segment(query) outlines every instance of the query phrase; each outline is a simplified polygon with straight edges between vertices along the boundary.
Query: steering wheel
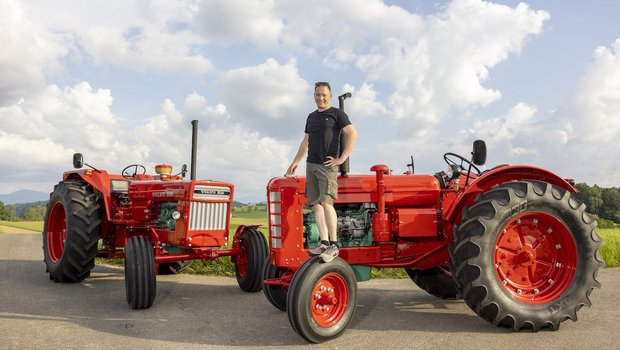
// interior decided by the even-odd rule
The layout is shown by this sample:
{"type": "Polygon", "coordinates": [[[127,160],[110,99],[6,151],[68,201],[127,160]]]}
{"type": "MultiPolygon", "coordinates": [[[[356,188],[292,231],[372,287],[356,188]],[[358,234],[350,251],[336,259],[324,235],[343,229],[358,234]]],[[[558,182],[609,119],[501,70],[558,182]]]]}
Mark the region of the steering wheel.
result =
{"type": "Polygon", "coordinates": [[[141,170],[141,174],[146,174],[146,169],[143,165],[137,164],[133,164],[124,168],[121,173],[124,178],[135,178],[139,171],[141,170]],[[132,168],[134,169],[133,174],[128,170],[132,168]]]}
{"type": "Polygon", "coordinates": [[[478,176],[483,172],[477,167],[469,160],[459,155],[454,153],[449,152],[444,154],[444,161],[450,166],[454,165],[460,167],[461,171],[466,171],[469,166],[474,170],[478,176]]]}

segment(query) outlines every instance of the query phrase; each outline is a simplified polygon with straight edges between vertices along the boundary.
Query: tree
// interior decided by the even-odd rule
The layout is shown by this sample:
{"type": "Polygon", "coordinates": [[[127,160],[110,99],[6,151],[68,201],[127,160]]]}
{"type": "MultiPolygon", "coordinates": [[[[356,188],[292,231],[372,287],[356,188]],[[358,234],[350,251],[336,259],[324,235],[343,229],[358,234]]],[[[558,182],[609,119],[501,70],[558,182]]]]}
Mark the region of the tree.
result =
{"type": "Polygon", "coordinates": [[[597,185],[591,187],[584,183],[577,183],[576,188],[580,191],[577,195],[587,207],[588,212],[595,214],[600,216],[600,211],[603,205],[602,193],[602,189],[597,185]]]}
{"type": "Polygon", "coordinates": [[[17,218],[15,212],[15,206],[13,205],[6,205],[2,202],[0,200],[0,220],[11,221],[15,221],[17,218]]]}
{"type": "Polygon", "coordinates": [[[615,188],[603,188],[601,193],[601,197],[604,204],[603,205],[600,212],[600,217],[620,223],[620,191],[615,188]]]}
{"type": "Polygon", "coordinates": [[[42,221],[44,218],[46,210],[46,206],[35,206],[27,209],[24,214],[23,219],[23,220],[28,221],[42,221]]]}

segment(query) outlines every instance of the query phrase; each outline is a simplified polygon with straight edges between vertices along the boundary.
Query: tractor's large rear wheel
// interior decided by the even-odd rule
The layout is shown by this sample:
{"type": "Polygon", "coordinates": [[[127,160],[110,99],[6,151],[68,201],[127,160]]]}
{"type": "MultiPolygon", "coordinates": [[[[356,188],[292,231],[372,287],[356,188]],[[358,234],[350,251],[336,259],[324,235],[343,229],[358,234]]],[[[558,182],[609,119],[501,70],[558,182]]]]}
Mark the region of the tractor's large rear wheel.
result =
{"type": "Polygon", "coordinates": [[[414,283],[423,290],[434,296],[444,299],[454,299],[458,297],[458,293],[456,284],[448,267],[438,266],[425,270],[421,270],[405,269],[405,270],[414,283]]]}
{"type": "MultiPolygon", "coordinates": [[[[264,283],[262,288],[265,296],[271,304],[280,310],[286,311],[286,306],[288,290],[288,286],[274,285],[268,285],[264,283]]],[[[263,281],[270,279],[281,278],[287,274],[293,274],[290,269],[283,268],[272,265],[269,259],[266,260],[263,266],[262,275],[263,281]]]]}
{"type": "Polygon", "coordinates": [[[341,335],[346,329],[353,316],[356,307],[357,289],[356,278],[353,270],[349,264],[339,257],[328,263],[322,263],[319,257],[314,257],[304,263],[300,269],[296,272],[290,285],[287,300],[287,309],[290,323],[294,330],[307,341],[314,343],[321,343],[335,338],[341,335]]]}
{"type": "Polygon", "coordinates": [[[267,260],[268,250],[266,239],[262,233],[255,229],[248,229],[240,235],[240,253],[232,258],[235,266],[236,279],[241,289],[246,292],[257,292],[261,290],[262,286],[262,270],[264,262],[267,260]]]}
{"type": "Polygon", "coordinates": [[[133,309],[145,309],[151,307],[156,297],[156,274],[154,252],[153,246],[146,236],[134,236],[129,239],[125,247],[125,279],[126,297],[127,301],[133,309]]]}
{"type": "Polygon", "coordinates": [[[44,260],[51,279],[57,282],[73,282],[80,281],[87,277],[95,264],[95,258],[98,253],[98,242],[100,238],[101,221],[97,197],[91,186],[82,181],[74,180],[66,180],[56,185],[48,203],[44,221],[43,238],[43,244],[44,260]]]}
{"type": "Polygon", "coordinates": [[[595,231],[596,223],[585,211],[585,206],[573,197],[570,192],[545,182],[531,181],[515,181],[503,184],[480,195],[472,206],[464,213],[462,221],[456,231],[454,244],[450,248],[453,261],[453,274],[464,300],[480,317],[499,326],[508,327],[514,330],[529,329],[536,331],[543,328],[556,330],[565,319],[577,320],[576,312],[583,306],[591,306],[589,296],[594,287],[601,287],[596,278],[596,272],[605,265],[598,251],[602,243],[595,231]]]}

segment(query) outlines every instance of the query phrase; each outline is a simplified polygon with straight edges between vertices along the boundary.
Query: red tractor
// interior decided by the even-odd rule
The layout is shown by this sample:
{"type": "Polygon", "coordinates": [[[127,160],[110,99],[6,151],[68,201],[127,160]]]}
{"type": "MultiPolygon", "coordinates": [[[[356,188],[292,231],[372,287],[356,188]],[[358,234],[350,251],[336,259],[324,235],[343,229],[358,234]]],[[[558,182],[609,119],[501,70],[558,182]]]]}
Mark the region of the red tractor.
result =
{"type": "Polygon", "coordinates": [[[95,257],[124,258],[126,298],[133,309],[142,309],[152,307],[156,294],[156,273],[177,273],[196,259],[204,261],[230,255],[235,266],[237,281],[242,291],[257,292],[262,288],[260,271],[268,255],[266,239],[254,226],[239,226],[229,246],[229,228],[234,189],[232,184],[216,181],[195,179],[197,121],[193,121],[191,180],[183,180],[187,169],[185,164],[181,173],[173,175],[171,166],[162,164],[156,167],[156,175],[148,175],[144,166],[137,164],[127,166],[120,175],[93,168],[81,169],[84,163],[81,154],[74,154],[74,167],[81,170],[64,172],[63,178],[50,195],[44,224],[43,237],[44,260],[51,279],[57,282],[77,282],[87,277],[95,264],[95,257]]]}
{"type": "Polygon", "coordinates": [[[413,174],[413,159],[409,171],[401,175],[394,175],[386,165],[374,165],[370,170],[375,174],[342,176],[338,177],[339,191],[335,206],[338,216],[339,257],[326,264],[318,257],[309,257],[308,251],[319,243],[314,214],[305,208],[305,177],[275,178],[268,183],[267,192],[269,210],[270,258],[263,268],[263,293],[275,307],[288,313],[290,324],[297,333],[309,342],[319,343],[342,335],[354,315],[358,282],[371,279],[371,268],[404,268],[415,284],[432,295],[443,298],[462,298],[476,314],[495,325],[520,330],[558,329],[561,322],[567,319],[577,320],[576,313],[582,306],[590,306],[589,296],[594,287],[600,287],[595,274],[604,264],[598,252],[602,243],[595,230],[597,223],[586,211],[586,207],[574,195],[577,191],[571,182],[541,168],[519,165],[502,165],[483,171],[478,168],[486,162],[486,144],[482,141],[475,141],[471,160],[451,152],[443,155],[449,169],[432,175],[413,174]]]}

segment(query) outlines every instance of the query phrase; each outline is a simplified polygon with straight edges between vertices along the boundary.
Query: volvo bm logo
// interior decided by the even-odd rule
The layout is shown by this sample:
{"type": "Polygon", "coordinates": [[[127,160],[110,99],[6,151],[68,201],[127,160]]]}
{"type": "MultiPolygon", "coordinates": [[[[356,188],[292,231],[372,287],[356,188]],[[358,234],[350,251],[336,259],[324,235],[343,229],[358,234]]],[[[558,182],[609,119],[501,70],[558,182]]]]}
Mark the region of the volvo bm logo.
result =
{"type": "Polygon", "coordinates": [[[212,186],[201,186],[199,185],[194,187],[194,198],[209,199],[229,199],[231,193],[230,188],[226,187],[212,186]]]}

